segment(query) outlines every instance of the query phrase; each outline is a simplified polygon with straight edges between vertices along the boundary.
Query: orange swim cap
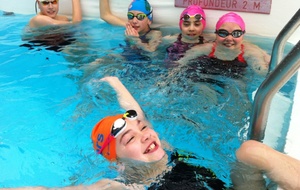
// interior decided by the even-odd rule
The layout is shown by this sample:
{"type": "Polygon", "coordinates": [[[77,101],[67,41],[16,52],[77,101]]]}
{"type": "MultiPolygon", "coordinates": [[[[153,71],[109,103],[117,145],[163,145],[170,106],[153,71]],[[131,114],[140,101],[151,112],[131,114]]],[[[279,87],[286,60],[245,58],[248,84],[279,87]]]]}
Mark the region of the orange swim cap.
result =
{"type": "MultiPolygon", "coordinates": [[[[92,131],[91,137],[93,142],[93,146],[95,150],[96,150],[98,154],[100,150],[104,143],[110,135],[112,126],[117,119],[122,118],[123,115],[122,114],[118,114],[120,115],[110,116],[106,117],[99,121],[94,127],[92,131]]],[[[117,157],[116,154],[116,140],[115,138],[111,136],[111,140],[109,144],[104,148],[101,154],[108,160],[111,161],[115,161],[117,157]]]]}

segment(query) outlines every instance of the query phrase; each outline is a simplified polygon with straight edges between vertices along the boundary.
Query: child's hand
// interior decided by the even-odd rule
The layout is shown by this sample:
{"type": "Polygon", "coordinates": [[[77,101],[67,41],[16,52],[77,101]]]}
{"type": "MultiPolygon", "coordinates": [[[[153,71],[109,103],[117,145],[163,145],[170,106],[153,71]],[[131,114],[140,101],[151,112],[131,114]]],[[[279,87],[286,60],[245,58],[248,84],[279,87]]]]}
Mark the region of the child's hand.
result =
{"type": "Polygon", "coordinates": [[[126,36],[130,36],[139,37],[139,34],[136,29],[132,27],[130,23],[126,23],[126,27],[125,34],[126,36]]]}

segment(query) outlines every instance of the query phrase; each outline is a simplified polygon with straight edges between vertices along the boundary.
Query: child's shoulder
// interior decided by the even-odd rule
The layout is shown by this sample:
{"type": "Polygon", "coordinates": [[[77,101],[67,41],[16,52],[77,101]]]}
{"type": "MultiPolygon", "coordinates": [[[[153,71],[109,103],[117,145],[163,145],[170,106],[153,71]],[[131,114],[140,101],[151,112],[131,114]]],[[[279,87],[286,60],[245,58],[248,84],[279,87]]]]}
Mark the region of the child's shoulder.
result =
{"type": "Polygon", "coordinates": [[[153,39],[153,38],[157,38],[161,39],[162,37],[162,32],[160,30],[152,29],[151,30],[147,35],[147,37],[153,39]]]}
{"type": "Polygon", "coordinates": [[[147,34],[157,35],[158,34],[162,35],[162,32],[158,29],[151,29],[149,33],[147,34]]]}
{"type": "Polygon", "coordinates": [[[57,20],[64,21],[69,21],[69,18],[65,15],[57,15],[55,19],[57,20]]]}
{"type": "Polygon", "coordinates": [[[245,40],[244,40],[243,44],[244,48],[244,52],[247,54],[256,54],[258,52],[265,52],[264,50],[257,45],[252,43],[252,42],[245,40]]]}

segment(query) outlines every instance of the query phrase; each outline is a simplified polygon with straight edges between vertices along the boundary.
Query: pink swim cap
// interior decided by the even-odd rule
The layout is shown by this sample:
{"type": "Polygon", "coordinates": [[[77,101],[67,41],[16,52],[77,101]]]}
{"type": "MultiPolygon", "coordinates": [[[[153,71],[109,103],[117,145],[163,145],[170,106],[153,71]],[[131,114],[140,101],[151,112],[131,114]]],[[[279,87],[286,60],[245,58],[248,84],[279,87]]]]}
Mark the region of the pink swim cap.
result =
{"type": "Polygon", "coordinates": [[[235,23],[239,25],[242,31],[246,30],[245,29],[245,24],[242,18],[242,17],[237,14],[233,12],[230,12],[226,14],[219,18],[218,22],[216,24],[216,30],[218,30],[224,23],[229,22],[235,23]]]}
{"type": "Polygon", "coordinates": [[[204,10],[199,6],[195,5],[191,5],[189,6],[185,9],[183,11],[180,16],[179,26],[181,30],[182,26],[181,28],[182,22],[183,22],[182,17],[187,14],[191,16],[193,16],[197,14],[199,14],[203,17],[201,21],[201,22],[203,26],[203,31],[206,25],[206,16],[204,10]]]}

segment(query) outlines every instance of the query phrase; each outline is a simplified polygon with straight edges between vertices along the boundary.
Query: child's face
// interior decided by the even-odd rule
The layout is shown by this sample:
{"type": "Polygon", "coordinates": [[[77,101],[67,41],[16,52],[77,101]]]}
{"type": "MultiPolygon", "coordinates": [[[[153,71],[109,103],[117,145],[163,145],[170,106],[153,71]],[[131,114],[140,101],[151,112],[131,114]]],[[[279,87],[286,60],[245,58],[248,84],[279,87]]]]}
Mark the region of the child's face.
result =
{"type": "Polygon", "coordinates": [[[162,147],[159,139],[157,133],[153,129],[148,126],[148,123],[138,120],[133,120],[126,119],[127,126],[124,132],[117,137],[116,142],[116,152],[118,158],[127,158],[140,161],[147,162],[152,162],[160,160],[166,154],[162,147]]]}
{"type": "Polygon", "coordinates": [[[139,34],[143,34],[148,32],[150,28],[149,26],[150,26],[152,22],[149,20],[147,16],[142,20],[138,20],[136,16],[138,15],[136,14],[143,14],[143,12],[137,11],[130,11],[135,17],[132,18],[134,19],[128,19],[128,21],[131,25],[139,34]]]}
{"type": "Polygon", "coordinates": [[[189,18],[189,20],[185,21],[182,22],[181,27],[182,38],[184,38],[190,41],[191,40],[197,40],[198,42],[199,37],[202,33],[203,29],[203,26],[200,20],[196,20],[193,16],[192,18],[189,18]]]}
{"type": "Polygon", "coordinates": [[[40,2],[38,1],[39,8],[42,14],[43,15],[48,16],[52,18],[55,18],[57,14],[59,9],[58,0],[47,0],[40,2]]]}
{"type": "MultiPolygon", "coordinates": [[[[243,35],[239,37],[235,38],[231,35],[229,35],[225,37],[221,37],[216,34],[216,41],[217,45],[220,45],[226,47],[230,49],[236,49],[241,48],[241,45],[243,41],[243,35]]],[[[220,26],[219,30],[225,30],[231,33],[235,30],[241,30],[240,26],[239,25],[235,23],[227,22],[220,26]]]]}

